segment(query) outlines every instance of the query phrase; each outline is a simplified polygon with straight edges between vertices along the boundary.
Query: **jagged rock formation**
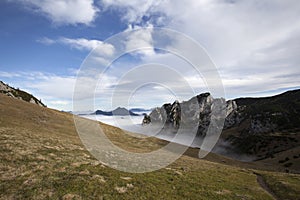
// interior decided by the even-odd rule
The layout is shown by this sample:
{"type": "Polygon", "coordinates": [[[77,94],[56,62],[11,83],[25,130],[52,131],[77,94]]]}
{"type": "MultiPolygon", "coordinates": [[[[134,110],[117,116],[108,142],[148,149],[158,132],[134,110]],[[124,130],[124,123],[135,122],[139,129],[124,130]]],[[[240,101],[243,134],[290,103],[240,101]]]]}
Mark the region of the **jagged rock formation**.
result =
{"type": "MultiPolygon", "coordinates": [[[[150,114],[145,116],[143,120],[143,124],[156,123],[160,123],[169,128],[178,129],[182,125],[187,127],[192,124],[194,125],[198,125],[198,130],[197,135],[205,136],[205,133],[210,123],[212,115],[213,108],[219,112],[224,111],[223,116],[224,118],[230,114],[237,109],[236,103],[233,101],[227,101],[226,103],[224,99],[215,99],[208,93],[204,93],[196,96],[187,101],[180,103],[176,101],[172,104],[168,103],[159,108],[155,108],[150,114]],[[224,107],[214,108],[219,105],[224,107]]],[[[229,122],[226,122],[228,127],[229,122]]]]}
{"type": "Polygon", "coordinates": [[[18,99],[34,104],[36,104],[42,107],[46,107],[42,102],[32,95],[26,92],[19,89],[14,88],[10,86],[9,85],[4,83],[5,82],[0,81],[0,93],[1,93],[13,98],[18,99]]]}
{"type": "MultiPolygon", "coordinates": [[[[224,102],[225,107],[216,110],[225,111],[225,118],[223,126],[223,132],[221,136],[222,144],[226,143],[225,152],[233,152],[239,154],[254,155],[255,159],[261,159],[272,156],[275,153],[287,150],[299,146],[300,142],[300,90],[294,90],[276,96],[263,98],[241,98],[224,102]]],[[[144,117],[143,124],[156,123],[164,123],[164,127],[171,128],[176,130],[181,125],[187,124],[190,122],[197,122],[198,126],[197,136],[205,136],[208,127],[211,122],[212,117],[217,117],[212,112],[212,108],[218,104],[217,101],[224,101],[224,99],[215,99],[208,93],[204,93],[196,96],[187,101],[180,103],[176,101],[172,104],[165,104],[159,108],[155,108],[149,115],[144,117]]]]}

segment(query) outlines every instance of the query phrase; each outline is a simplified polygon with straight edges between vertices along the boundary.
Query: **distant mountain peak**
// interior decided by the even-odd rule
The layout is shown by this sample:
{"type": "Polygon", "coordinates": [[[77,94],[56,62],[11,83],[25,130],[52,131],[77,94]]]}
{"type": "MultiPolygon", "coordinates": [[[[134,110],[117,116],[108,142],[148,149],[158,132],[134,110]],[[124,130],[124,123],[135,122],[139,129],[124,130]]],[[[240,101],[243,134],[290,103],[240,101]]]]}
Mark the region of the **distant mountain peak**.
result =
{"type": "Polygon", "coordinates": [[[12,87],[2,81],[0,81],[0,93],[16,99],[22,100],[33,104],[36,104],[42,107],[46,107],[47,106],[43,104],[42,101],[37,99],[37,98],[30,94],[24,91],[17,88],[12,87]]]}
{"type": "Polygon", "coordinates": [[[114,115],[117,116],[129,116],[127,115],[133,116],[137,116],[139,115],[123,107],[117,107],[117,108],[111,111],[106,111],[98,110],[91,114],[101,115],[112,116],[114,115]]]}

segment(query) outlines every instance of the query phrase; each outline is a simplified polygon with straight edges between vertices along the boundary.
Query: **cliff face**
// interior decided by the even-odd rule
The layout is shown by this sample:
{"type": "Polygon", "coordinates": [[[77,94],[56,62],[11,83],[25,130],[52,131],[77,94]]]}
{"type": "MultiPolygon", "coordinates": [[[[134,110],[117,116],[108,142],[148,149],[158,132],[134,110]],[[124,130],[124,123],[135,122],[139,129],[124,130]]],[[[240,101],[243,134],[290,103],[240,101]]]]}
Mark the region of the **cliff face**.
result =
{"type": "Polygon", "coordinates": [[[172,104],[164,104],[162,107],[154,109],[149,115],[144,117],[143,124],[156,123],[164,124],[164,128],[170,128],[176,131],[181,125],[194,124],[198,125],[198,129],[197,136],[204,137],[211,122],[212,117],[219,117],[212,112],[214,106],[219,106],[218,102],[223,102],[224,107],[216,110],[222,111],[224,115],[223,132],[221,136],[222,143],[226,143],[226,152],[231,151],[240,154],[254,155],[255,159],[261,159],[272,156],[275,153],[287,150],[299,146],[300,142],[300,90],[294,90],[276,96],[263,98],[241,98],[224,102],[224,99],[215,99],[208,93],[204,93],[196,96],[187,101],[180,103],[176,101],[172,104]]]}
{"type": "MultiPolygon", "coordinates": [[[[155,108],[149,115],[144,116],[143,124],[157,123],[164,124],[164,126],[170,128],[177,129],[181,126],[179,125],[186,126],[198,124],[198,129],[197,136],[205,136],[205,133],[210,123],[212,115],[213,115],[212,110],[218,110],[218,112],[223,112],[222,114],[225,118],[237,109],[236,101],[227,101],[226,103],[224,99],[215,99],[208,93],[204,93],[196,96],[187,101],[180,103],[176,101],[172,104],[165,104],[159,108],[155,108]],[[221,108],[214,108],[214,106],[220,106],[218,105],[224,106],[221,108]]],[[[226,127],[235,125],[235,123],[230,124],[230,119],[224,122],[226,127]]]]}
{"type": "MultiPolygon", "coordinates": [[[[226,116],[224,124],[224,129],[228,129],[239,126],[243,124],[243,129],[240,133],[249,134],[260,134],[283,130],[296,130],[300,129],[300,90],[293,91],[290,91],[277,96],[262,98],[242,98],[226,101],[226,110],[225,108],[226,116]]],[[[217,101],[221,101],[224,99],[215,99],[208,93],[204,93],[194,97],[187,101],[180,103],[176,101],[172,104],[168,103],[159,108],[155,108],[149,115],[144,117],[143,124],[156,123],[165,123],[166,126],[178,128],[180,124],[186,124],[190,121],[199,121],[199,127],[205,128],[209,125],[212,113],[212,108],[216,103],[217,101]]]]}
{"type": "Polygon", "coordinates": [[[13,98],[18,99],[34,104],[36,104],[42,107],[46,107],[42,102],[32,95],[26,92],[19,89],[16,89],[1,81],[0,82],[0,93],[1,93],[13,98]]]}

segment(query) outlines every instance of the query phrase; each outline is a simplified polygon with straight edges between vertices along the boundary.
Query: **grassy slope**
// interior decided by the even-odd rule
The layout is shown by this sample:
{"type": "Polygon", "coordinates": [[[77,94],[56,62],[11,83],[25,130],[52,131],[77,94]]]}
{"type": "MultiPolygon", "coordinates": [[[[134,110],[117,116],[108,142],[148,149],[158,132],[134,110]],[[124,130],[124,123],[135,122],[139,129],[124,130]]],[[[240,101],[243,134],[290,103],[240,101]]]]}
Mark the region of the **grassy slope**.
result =
{"type": "MultiPolygon", "coordinates": [[[[14,199],[18,198],[39,199],[55,199],[59,198],[66,199],[84,199],[89,198],[102,199],[273,199],[270,195],[260,187],[252,170],[229,166],[184,156],[166,168],[154,172],[141,174],[132,174],[118,171],[105,166],[93,158],[84,148],[81,143],[74,127],[72,115],[48,109],[10,98],[0,94],[0,199],[14,199]]],[[[262,171],[256,170],[256,173],[261,174],[275,194],[284,199],[296,199],[299,194],[300,176],[296,175],[262,171]]],[[[137,138],[128,136],[118,129],[107,125],[101,126],[108,131],[108,137],[123,148],[131,151],[144,152],[158,148],[166,142],[153,138],[137,138]],[[123,142],[119,142],[121,137],[123,142]]]]}

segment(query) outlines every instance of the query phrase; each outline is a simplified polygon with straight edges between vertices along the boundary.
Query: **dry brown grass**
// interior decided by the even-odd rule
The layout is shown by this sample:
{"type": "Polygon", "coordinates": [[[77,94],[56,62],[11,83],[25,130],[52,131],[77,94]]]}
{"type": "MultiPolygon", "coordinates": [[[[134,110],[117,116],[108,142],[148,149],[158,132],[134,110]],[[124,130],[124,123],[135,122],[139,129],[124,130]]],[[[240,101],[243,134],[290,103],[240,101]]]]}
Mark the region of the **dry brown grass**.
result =
{"type": "MultiPolygon", "coordinates": [[[[71,114],[40,107],[1,95],[0,97],[0,199],[273,199],[258,183],[252,170],[229,166],[209,161],[196,159],[188,156],[183,156],[166,168],[150,173],[137,174],[121,172],[105,166],[91,156],[89,152],[85,150],[76,132],[71,114]]],[[[148,152],[166,144],[166,142],[153,138],[135,138],[131,133],[125,134],[117,128],[106,125],[101,125],[107,132],[108,137],[116,144],[125,149],[136,152],[148,152]]],[[[299,193],[299,176],[286,174],[257,171],[260,173],[269,175],[266,179],[286,183],[283,191],[280,187],[269,185],[279,194],[295,199],[299,193]]]]}

